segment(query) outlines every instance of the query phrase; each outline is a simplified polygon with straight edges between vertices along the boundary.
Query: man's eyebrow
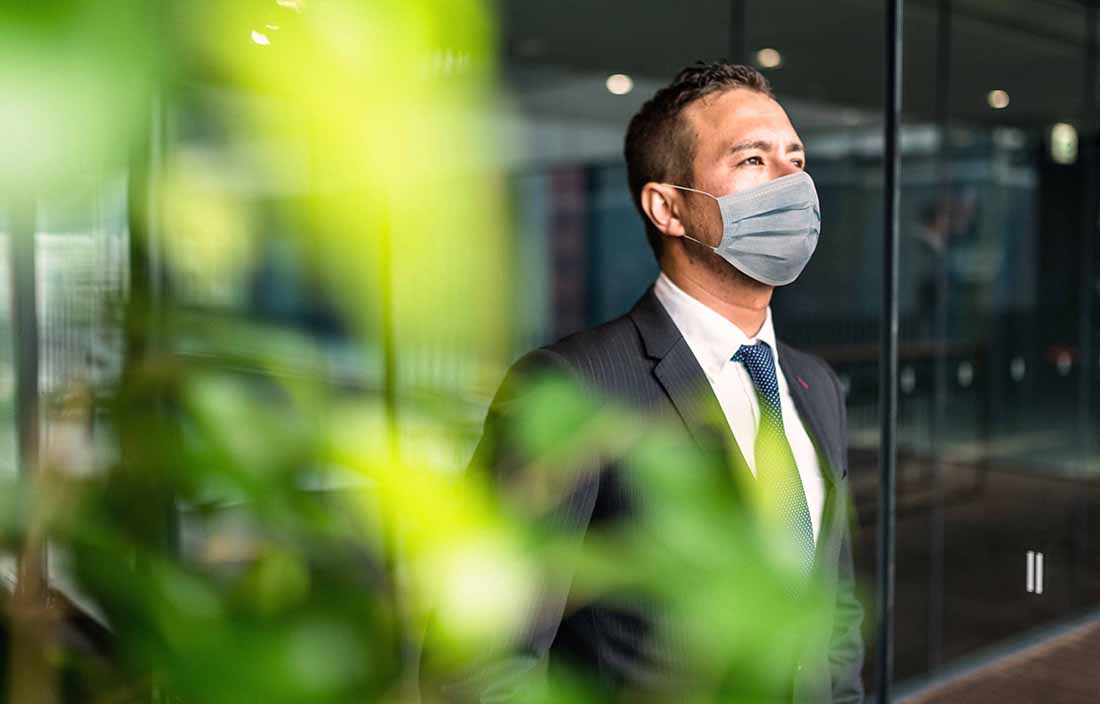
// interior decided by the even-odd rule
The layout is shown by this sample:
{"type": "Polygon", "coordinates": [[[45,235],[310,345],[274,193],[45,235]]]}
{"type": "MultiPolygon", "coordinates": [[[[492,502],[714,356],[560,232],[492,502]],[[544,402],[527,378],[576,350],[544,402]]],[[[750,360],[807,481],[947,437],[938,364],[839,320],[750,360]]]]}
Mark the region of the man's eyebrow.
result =
{"type": "MultiPolygon", "coordinates": [[[[772,147],[772,143],[764,140],[757,140],[755,141],[745,141],[731,145],[728,151],[729,154],[734,154],[740,151],[755,149],[763,151],[769,151],[772,147]]],[[[804,146],[798,142],[792,142],[787,145],[787,152],[804,152],[804,146]]]]}
{"type": "Polygon", "coordinates": [[[745,150],[756,149],[764,151],[767,151],[771,149],[772,144],[769,142],[761,140],[754,141],[748,141],[732,144],[729,149],[729,153],[732,154],[745,150]]]}

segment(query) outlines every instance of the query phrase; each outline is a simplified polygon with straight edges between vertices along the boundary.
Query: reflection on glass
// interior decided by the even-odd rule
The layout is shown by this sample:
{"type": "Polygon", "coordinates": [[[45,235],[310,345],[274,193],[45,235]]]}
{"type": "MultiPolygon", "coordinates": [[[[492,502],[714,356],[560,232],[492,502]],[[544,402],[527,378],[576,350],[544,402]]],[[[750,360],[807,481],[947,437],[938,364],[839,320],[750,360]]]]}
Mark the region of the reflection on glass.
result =
{"type": "MultiPolygon", "coordinates": [[[[1069,682],[1076,674],[1028,648],[1059,648],[1042,629],[1056,624],[1068,626],[1100,601],[1098,575],[1086,555],[1090,537],[1085,517],[1097,504],[1092,482],[1100,465],[1083,452],[1082,436],[1100,430],[1080,404],[1083,297],[1095,294],[1080,284],[1083,218],[1089,196],[1081,187],[1085,172],[1077,146],[1083,70],[1083,7],[1017,0],[986,13],[987,4],[972,2],[943,3],[928,20],[932,28],[930,91],[906,104],[913,115],[908,130],[927,129],[931,147],[922,154],[907,152],[903,164],[900,285],[902,384],[899,426],[897,677],[912,688],[931,681],[938,688],[928,701],[954,700],[962,684],[936,680],[939,670],[967,658],[974,668],[966,681],[980,687],[995,675],[997,658],[1013,652],[1036,667],[1013,665],[1013,676],[1023,686],[1039,686],[1047,676],[1069,682]],[[1045,79],[1026,80],[1024,66],[1042,64],[1045,79]],[[1027,17],[1028,29],[1012,19],[1027,17]]],[[[918,16],[929,12],[907,2],[918,16]]]]}

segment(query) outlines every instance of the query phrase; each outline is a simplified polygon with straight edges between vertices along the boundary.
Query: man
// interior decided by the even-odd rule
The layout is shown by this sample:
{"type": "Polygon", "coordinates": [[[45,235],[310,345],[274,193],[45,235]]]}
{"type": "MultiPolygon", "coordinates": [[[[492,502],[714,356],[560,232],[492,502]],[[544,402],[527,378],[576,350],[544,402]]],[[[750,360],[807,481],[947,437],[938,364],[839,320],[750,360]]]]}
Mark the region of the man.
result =
{"type": "MultiPolygon", "coordinates": [[[[513,367],[492,405],[474,463],[505,477],[517,460],[509,426],[528,379],[540,371],[555,370],[646,415],[673,419],[703,446],[713,449],[715,436],[734,449],[728,471],[741,478],[750,477],[774,509],[778,529],[786,533],[795,560],[827,584],[830,628],[822,647],[799,656],[782,699],[799,702],[862,702],[862,610],[855,597],[847,503],[846,417],[839,380],[823,361],[776,341],[769,306],[774,287],[788,283],[801,272],[816,244],[820,222],[816,191],[804,171],[806,157],[798,136],[762,74],[746,66],[717,63],[688,67],[644,105],[630,123],[624,144],[630,187],[661,269],[658,279],[627,315],[528,354],[513,367]]],[[[648,692],[658,687],[657,663],[665,660],[637,618],[594,606],[567,608],[570,588],[567,575],[547,588],[525,643],[523,658],[464,684],[479,690],[471,698],[497,701],[507,698],[515,672],[557,655],[587,667],[609,691],[648,692]]],[[[557,522],[583,536],[595,522],[631,513],[617,468],[604,466],[580,477],[575,490],[558,510],[557,522]]]]}

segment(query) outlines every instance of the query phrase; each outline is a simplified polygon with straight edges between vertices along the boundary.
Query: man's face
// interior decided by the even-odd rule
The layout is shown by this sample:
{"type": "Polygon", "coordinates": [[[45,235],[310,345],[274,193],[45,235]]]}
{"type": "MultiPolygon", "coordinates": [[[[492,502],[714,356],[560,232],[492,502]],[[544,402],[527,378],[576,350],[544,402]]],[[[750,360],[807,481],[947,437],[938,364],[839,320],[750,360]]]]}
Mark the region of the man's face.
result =
{"type": "MultiPolygon", "coordinates": [[[[706,97],[688,106],[683,115],[694,133],[693,187],[721,196],[751,188],[770,180],[802,170],[805,166],[805,152],[800,140],[784,110],[775,100],[755,91],[744,89],[734,89],[706,97]]],[[[721,240],[722,226],[719,210],[706,196],[688,194],[692,203],[689,230],[694,229],[713,247],[721,240]]]]}

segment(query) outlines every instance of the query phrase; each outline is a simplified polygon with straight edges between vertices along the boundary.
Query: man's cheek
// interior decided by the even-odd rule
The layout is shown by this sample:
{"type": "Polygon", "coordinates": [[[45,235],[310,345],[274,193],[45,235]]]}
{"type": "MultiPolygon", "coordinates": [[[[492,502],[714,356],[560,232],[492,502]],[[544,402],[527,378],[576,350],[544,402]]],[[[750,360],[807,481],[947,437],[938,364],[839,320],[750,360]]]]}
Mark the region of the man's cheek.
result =
{"type": "Polygon", "coordinates": [[[750,189],[763,183],[769,180],[768,175],[763,173],[762,169],[748,169],[734,177],[731,189],[725,192],[728,193],[737,192],[750,189]]]}
{"type": "Polygon", "coordinates": [[[704,216],[699,220],[704,224],[704,228],[705,241],[712,246],[717,246],[723,234],[723,225],[721,215],[716,202],[713,208],[708,209],[704,216]]]}

